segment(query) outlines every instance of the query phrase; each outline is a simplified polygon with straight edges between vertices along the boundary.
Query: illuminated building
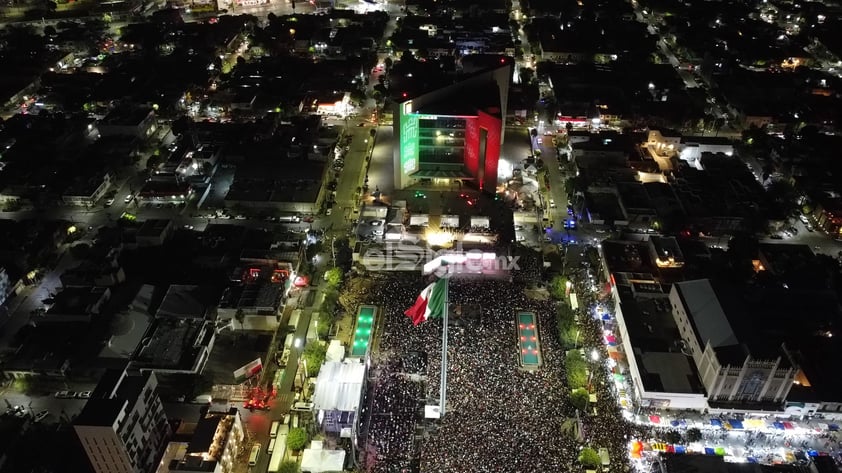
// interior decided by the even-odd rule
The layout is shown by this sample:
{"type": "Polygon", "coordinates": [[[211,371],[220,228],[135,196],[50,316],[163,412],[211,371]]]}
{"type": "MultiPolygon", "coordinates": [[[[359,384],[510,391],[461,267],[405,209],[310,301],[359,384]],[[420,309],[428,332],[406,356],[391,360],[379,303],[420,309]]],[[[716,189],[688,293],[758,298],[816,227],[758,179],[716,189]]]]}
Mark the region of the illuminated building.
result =
{"type": "Polygon", "coordinates": [[[478,189],[495,189],[497,182],[497,174],[501,146],[503,142],[503,121],[505,117],[509,83],[511,79],[512,69],[508,61],[502,58],[500,67],[476,74],[455,84],[423,94],[397,104],[394,125],[396,144],[394,151],[395,171],[395,187],[405,188],[423,179],[429,179],[436,184],[448,184],[456,180],[474,181],[478,189]]]}
{"type": "Polygon", "coordinates": [[[109,371],[104,374],[84,408],[74,422],[74,429],[96,473],[145,473],[153,469],[170,431],[169,425],[157,392],[157,379],[152,371],[109,371]]]}
{"type": "Polygon", "coordinates": [[[719,299],[708,279],[679,282],[674,284],[669,296],[676,324],[682,334],[687,355],[693,359],[711,403],[736,402],[744,403],[763,402],[778,404],[784,401],[789,393],[799,369],[785,344],[781,343],[770,350],[744,340],[739,339],[719,302],[719,299]]]}
{"type": "Polygon", "coordinates": [[[235,407],[225,411],[215,411],[214,406],[202,415],[197,423],[191,439],[188,443],[180,442],[171,442],[156,473],[203,473],[207,472],[218,473],[230,473],[236,468],[239,451],[243,447],[244,433],[243,425],[238,411],[235,407]]]}

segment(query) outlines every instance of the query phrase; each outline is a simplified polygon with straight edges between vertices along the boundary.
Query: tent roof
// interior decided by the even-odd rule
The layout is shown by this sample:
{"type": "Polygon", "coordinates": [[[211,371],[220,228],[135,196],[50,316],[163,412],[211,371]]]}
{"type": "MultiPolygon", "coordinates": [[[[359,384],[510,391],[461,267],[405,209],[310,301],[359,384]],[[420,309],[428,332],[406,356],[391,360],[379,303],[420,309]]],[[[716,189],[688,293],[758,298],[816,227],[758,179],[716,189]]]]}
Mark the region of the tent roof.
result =
{"type": "Polygon", "coordinates": [[[318,449],[304,449],[302,456],[302,460],[300,470],[306,472],[316,473],[331,472],[341,472],[344,470],[345,450],[325,450],[320,448],[318,449]]]}
{"type": "Polygon", "coordinates": [[[346,363],[334,362],[326,362],[322,367],[317,378],[313,401],[315,410],[324,410],[355,411],[359,403],[365,372],[365,364],[353,362],[346,363]]]}
{"type": "Polygon", "coordinates": [[[345,349],[339,340],[331,340],[327,350],[326,357],[326,362],[340,362],[344,359],[345,355],[345,349]]]}

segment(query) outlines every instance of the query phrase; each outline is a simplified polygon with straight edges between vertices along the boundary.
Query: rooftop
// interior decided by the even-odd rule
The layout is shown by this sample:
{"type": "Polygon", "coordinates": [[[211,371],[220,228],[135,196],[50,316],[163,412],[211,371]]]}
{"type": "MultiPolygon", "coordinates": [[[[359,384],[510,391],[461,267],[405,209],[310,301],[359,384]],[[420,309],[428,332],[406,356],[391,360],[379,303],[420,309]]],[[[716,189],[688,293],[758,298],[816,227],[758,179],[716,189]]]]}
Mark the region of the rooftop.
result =
{"type": "Polygon", "coordinates": [[[109,112],[100,123],[100,126],[104,125],[109,126],[135,126],[139,124],[148,117],[151,112],[152,114],[152,108],[148,107],[136,107],[128,105],[120,105],[109,112]]]}
{"type": "Polygon", "coordinates": [[[709,280],[704,279],[676,283],[674,287],[685,306],[689,320],[694,327],[694,331],[702,348],[709,342],[714,349],[724,347],[737,345],[739,342],[720,304],[717,296],[709,280]]]}
{"type": "Polygon", "coordinates": [[[108,290],[107,288],[91,287],[68,287],[61,290],[53,297],[53,301],[51,306],[47,312],[47,315],[67,316],[80,315],[89,315],[98,311],[97,305],[108,290]]]}
{"type": "Polygon", "coordinates": [[[198,354],[214,335],[213,327],[203,319],[173,318],[157,318],[148,331],[138,351],[132,359],[132,364],[140,368],[153,368],[183,370],[189,370],[193,368],[198,354]]]}
{"type": "Polygon", "coordinates": [[[213,307],[215,307],[219,299],[219,291],[207,286],[189,285],[170,285],[156,313],[156,317],[190,318],[197,319],[202,319],[206,318],[213,307]]]}
{"type": "Polygon", "coordinates": [[[154,289],[153,285],[143,285],[137,294],[127,310],[114,315],[111,325],[110,337],[98,356],[104,358],[129,358],[137,349],[151,322],[150,305],[154,289]]]}
{"type": "Polygon", "coordinates": [[[500,93],[496,82],[489,81],[481,84],[473,84],[469,87],[458,87],[462,84],[456,84],[448,88],[447,94],[435,102],[423,106],[415,112],[419,114],[453,116],[477,116],[479,109],[498,117],[500,112],[500,105],[499,101],[500,93]]]}
{"type": "Polygon", "coordinates": [[[168,219],[150,219],[143,222],[137,232],[137,237],[158,237],[167,230],[167,228],[171,226],[172,222],[168,219]]]}
{"type": "MultiPolygon", "coordinates": [[[[617,285],[620,294],[623,317],[629,334],[629,340],[634,350],[634,356],[646,391],[661,392],[705,394],[692,359],[684,353],[680,333],[674,321],[669,300],[662,292],[659,297],[653,292],[648,292],[645,297],[635,297],[639,292],[630,285],[622,285],[619,281],[617,285]]],[[[625,281],[638,281],[635,277],[625,281]]]]}
{"type": "Polygon", "coordinates": [[[141,395],[144,387],[148,384],[149,380],[154,374],[150,372],[128,372],[121,370],[108,370],[101,377],[90,398],[79,415],[74,421],[75,425],[102,426],[113,426],[123,410],[130,410],[141,395]]]}

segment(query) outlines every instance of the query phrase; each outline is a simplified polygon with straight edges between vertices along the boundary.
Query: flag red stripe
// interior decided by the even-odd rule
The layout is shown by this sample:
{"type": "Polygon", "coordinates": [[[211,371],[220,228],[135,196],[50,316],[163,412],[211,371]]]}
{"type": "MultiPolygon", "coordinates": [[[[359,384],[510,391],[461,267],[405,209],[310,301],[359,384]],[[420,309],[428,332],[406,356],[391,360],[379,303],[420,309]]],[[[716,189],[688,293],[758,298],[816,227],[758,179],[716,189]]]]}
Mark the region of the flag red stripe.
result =
{"type": "Polygon", "coordinates": [[[416,300],[415,304],[404,312],[412,321],[414,325],[418,325],[419,323],[424,321],[424,315],[426,310],[427,304],[427,299],[423,298],[422,295],[419,295],[416,300]]]}

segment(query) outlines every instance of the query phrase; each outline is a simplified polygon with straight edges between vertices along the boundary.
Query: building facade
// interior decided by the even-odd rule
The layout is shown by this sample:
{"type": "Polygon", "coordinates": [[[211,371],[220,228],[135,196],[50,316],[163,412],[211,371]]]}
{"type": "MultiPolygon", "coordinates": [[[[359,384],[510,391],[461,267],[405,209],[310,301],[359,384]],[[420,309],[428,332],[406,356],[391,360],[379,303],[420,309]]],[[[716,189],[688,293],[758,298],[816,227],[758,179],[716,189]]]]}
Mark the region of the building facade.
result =
{"type": "Polygon", "coordinates": [[[396,188],[405,188],[428,178],[435,184],[449,184],[457,180],[473,181],[479,189],[495,189],[497,184],[497,174],[501,146],[503,142],[503,121],[505,117],[509,85],[512,73],[512,66],[504,58],[502,66],[477,74],[455,84],[398,103],[395,113],[394,130],[396,138],[394,152],[396,188]]]}
{"type": "Polygon", "coordinates": [[[237,408],[231,408],[226,411],[216,411],[214,405],[206,412],[202,416],[197,423],[191,440],[186,444],[179,442],[170,444],[155,473],[230,473],[234,471],[237,465],[237,458],[243,446],[244,436],[244,428],[237,408]]]}
{"type": "Polygon", "coordinates": [[[74,429],[93,468],[96,473],[147,473],[154,470],[170,432],[169,425],[156,389],[158,382],[153,372],[115,371],[105,373],[82,411],[74,423],[74,429]]]}
{"type": "Polygon", "coordinates": [[[670,293],[670,301],[675,321],[688,352],[692,356],[711,404],[719,403],[784,403],[798,372],[787,351],[782,344],[779,356],[762,358],[752,355],[750,346],[740,342],[731,327],[713,288],[707,279],[702,280],[687,281],[674,284],[670,293]]]}

